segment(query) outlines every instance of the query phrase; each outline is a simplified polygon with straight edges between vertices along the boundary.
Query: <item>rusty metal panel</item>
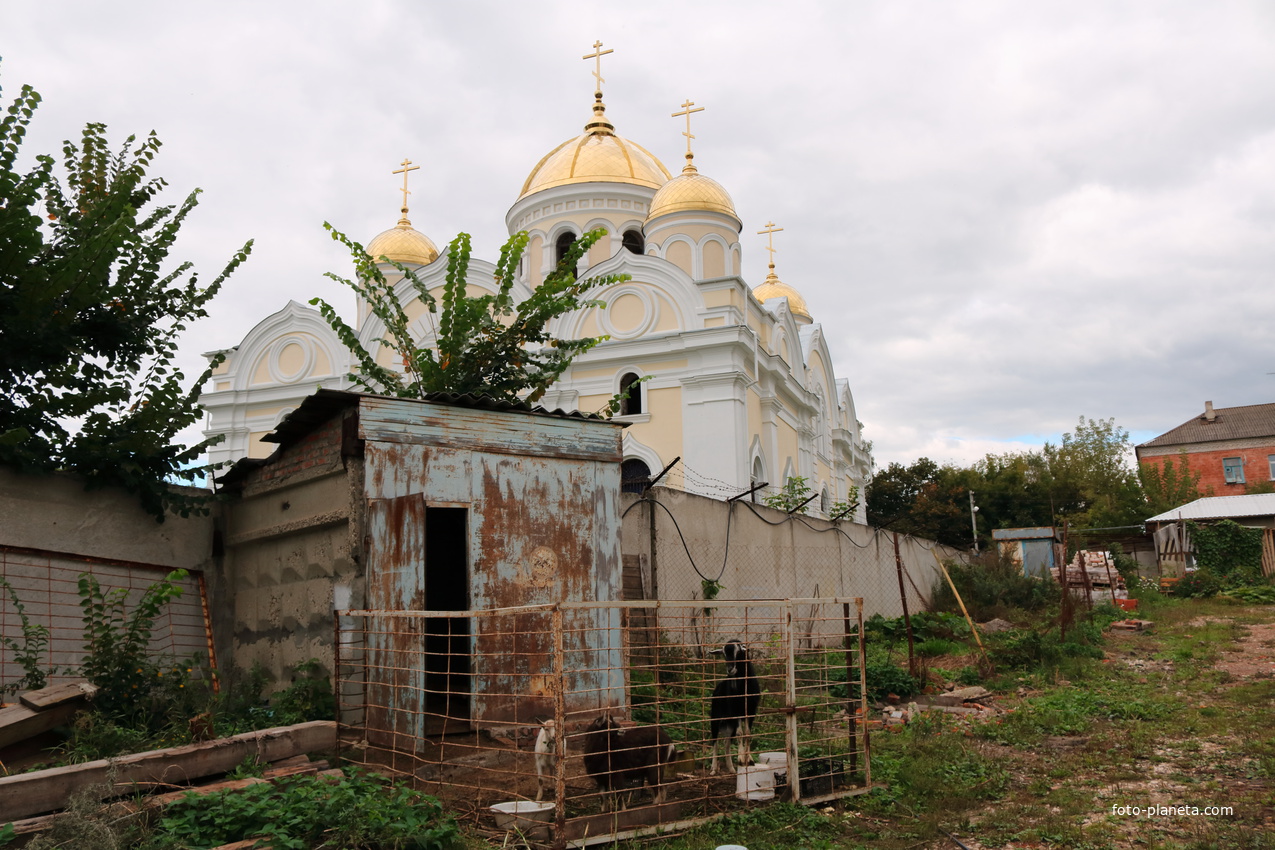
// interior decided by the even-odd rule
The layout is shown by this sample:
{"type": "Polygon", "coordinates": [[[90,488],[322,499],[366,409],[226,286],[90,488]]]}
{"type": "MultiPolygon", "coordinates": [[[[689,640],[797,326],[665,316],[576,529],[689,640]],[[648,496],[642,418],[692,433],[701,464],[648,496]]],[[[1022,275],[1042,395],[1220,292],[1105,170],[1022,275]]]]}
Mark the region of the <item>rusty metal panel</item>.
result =
{"type": "Polygon", "coordinates": [[[622,425],[607,422],[503,411],[474,409],[432,404],[420,401],[364,396],[360,402],[359,436],[369,442],[418,444],[465,450],[478,450],[505,454],[621,461],[622,425]]]}
{"type": "MultiPolygon", "coordinates": [[[[366,397],[361,400],[360,435],[366,440],[364,485],[369,507],[367,523],[369,606],[384,610],[418,610],[443,607],[423,598],[426,571],[432,569],[424,556],[424,515],[430,506],[468,508],[467,562],[470,567],[468,602],[475,611],[617,598],[620,591],[620,428],[602,422],[493,410],[479,410],[366,397]]],[[[468,651],[474,665],[467,670],[471,720],[478,724],[522,722],[531,714],[547,715],[553,707],[549,681],[526,671],[543,667],[553,655],[552,635],[527,613],[493,633],[484,619],[473,623],[468,651]],[[517,653],[504,651],[510,632],[520,635],[517,653]]],[[[600,609],[571,613],[572,661],[566,675],[572,693],[587,694],[592,708],[621,706],[625,700],[620,612],[600,609]]],[[[384,636],[390,644],[403,638],[384,636]]]]}
{"type": "MultiPolygon", "coordinates": [[[[420,610],[426,606],[424,576],[425,530],[425,500],[419,493],[396,498],[368,500],[366,517],[366,585],[368,602],[382,611],[420,610]]],[[[368,634],[369,661],[391,672],[387,677],[369,686],[366,697],[369,734],[378,736],[373,744],[398,751],[424,735],[423,701],[425,690],[425,668],[419,661],[424,640],[422,620],[386,620],[390,627],[368,634]]]]}

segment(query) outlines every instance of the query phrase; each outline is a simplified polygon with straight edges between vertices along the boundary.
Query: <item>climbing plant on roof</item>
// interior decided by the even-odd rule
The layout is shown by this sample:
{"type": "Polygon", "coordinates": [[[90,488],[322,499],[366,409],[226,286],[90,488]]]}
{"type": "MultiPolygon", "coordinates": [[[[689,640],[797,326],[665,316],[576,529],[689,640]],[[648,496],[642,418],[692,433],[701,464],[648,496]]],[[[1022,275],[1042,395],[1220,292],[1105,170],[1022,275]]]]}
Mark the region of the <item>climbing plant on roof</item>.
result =
{"type": "Polygon", "coordinates": [[[404,304],[376,260],[368,255],[363,246],[325,222],[331,237],[349,249],[356,273],[352,280],[330,272],[328,277],[350,288],[366,302],[371,314],[382,322],[385,334],[374,341],[394,351],[402,370],[381,364],[332,306],[319,297],[310,300],[354,355],[357,366],[348,378],[365,391],[415,399],[437,392],[483,395],[502,400],[536,402],[565,371],[573,359],[608,338],[603,336],[564,340],[551,336],[548,325],[559,316],[601,303],[587,297],[588,292],[629,279],[629,275],[616,274],[577,279],[577,264],[605,231],[595,229],[575,241],[555,268],[527,299],[515,304],[513,293],[518,266],[529,241],[526,232],[516,233],[502,246],[494,277],[495,291],[472,296],[466,288],[471,249],[470,235],[461,232],[449,245],[445,283],[438,298],[411,268],[383,257],[378,258],[399,270],[429,312],[438,316],[436,337],[421,342],[413,338],[404,304]]]}

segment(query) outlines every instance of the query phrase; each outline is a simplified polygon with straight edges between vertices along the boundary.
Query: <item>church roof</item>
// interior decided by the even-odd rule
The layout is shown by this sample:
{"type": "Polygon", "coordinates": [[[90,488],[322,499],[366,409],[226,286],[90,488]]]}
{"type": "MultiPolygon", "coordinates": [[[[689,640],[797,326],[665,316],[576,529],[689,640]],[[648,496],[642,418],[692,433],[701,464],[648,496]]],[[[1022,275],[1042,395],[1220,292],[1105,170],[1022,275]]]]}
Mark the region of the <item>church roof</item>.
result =
{"type": "Polygon", "coordinates": [[[671,179],[670,173],[656,157],[640,145],[619,136],[605,114],[605,108],[599,92],[595,101],[592,118],[585,126],[584,133],[557,146],[538,162],[524,182],[519,199],[551,187],[580,183],[599,182],[625,183],[658,189],[671,179]]]}
{"type": "Polygon", "coordinates": [[[769,273],[763,282],[753,289],[753,295],[762,303],[772,298],[783,297],[787,298],[790,312],[796,317],[804,318],[808,321],[813,321],[804,298],[791,286],[781,281],[776,275],[772,263],[769,273]]]}
{"type": "Polygon", "coordinates": [[[738,221],[738,216],[729,193],[716,181],[699,173],[688,155],[688,161],[682,172],[658,190],[651,202],[648,221],[670,213],[689,211],[710,211],[725,214],[738,221]]]}
{"type": "Polygon", "coordinates": [[[385,231],[376,236],[366,247],[366,252],[377,262],[384,255],[390,260],[406,264],[428,265],[438,257],[439,251],[433,242],[424,234],[412,228],[404,209],[404,214],[394,228],[385,231]]]}

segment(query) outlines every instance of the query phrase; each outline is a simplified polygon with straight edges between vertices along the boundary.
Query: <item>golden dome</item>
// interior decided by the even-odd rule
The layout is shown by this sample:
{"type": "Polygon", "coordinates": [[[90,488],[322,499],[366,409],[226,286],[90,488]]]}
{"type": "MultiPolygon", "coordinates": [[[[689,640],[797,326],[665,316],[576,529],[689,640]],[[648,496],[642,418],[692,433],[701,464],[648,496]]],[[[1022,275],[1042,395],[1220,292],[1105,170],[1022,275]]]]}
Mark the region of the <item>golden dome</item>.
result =
{"type": "Polygon", "coordinates": [[[405,211],[395,227],[385,231],[374,238],[366,247],[366,253],[378,263],[383,255],[390,260],[406,264],[428,265],[438,257],[439,251],[432,241],[424,234],[412,228],[405,211]]]}
{"type": "Polygon", "coordinates": [[[738,220],[733,201],[725,189],[714,180],[699,173],[688,156],[688,161],[681,174],[668,182],[657,192],[651,202],[648,221],[665,214],[686,211],[709,211],[721,213],[738,220]]]}
{"type": "Polygon", "coordinates": [[[774,265],[771,263],[769,272],[763,283],[753,289],[753,293],[759,302],[763,303],[770,299],[778,297],[787,297],[790,312],[797,318],[813,321],[803,297],[792,287],[780,280],[774,273],[774,265]]]}
{"type": "Polygon", "coordinates": [[[671,179],[670,173],[656,157],[644,148],[615,134],[614,127],[605,116],[605,107],[599,95],[593,107],[594,114],[583,134],[554,148],[535,166],[524,183],[519,199],[544,189],[563,185],[593,182],[625,183],[658,189],[671,179]]]}

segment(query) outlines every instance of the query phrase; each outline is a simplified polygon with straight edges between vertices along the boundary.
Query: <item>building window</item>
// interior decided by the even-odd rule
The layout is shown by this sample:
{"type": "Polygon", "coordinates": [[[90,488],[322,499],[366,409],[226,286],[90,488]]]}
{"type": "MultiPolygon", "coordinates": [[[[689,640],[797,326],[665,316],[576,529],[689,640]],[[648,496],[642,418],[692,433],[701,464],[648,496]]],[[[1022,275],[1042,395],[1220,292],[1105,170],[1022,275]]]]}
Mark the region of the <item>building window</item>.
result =
{"type": "Polygon", "coordinates": [[[1237,483],[1241,484],[1245,483],[1245,479],[1243,471],[1243,461],[1241,457],[1223,458],[1224,476],[1226,484],[1237,483]]]}
{"type": "Polygon", "coordinates": [[[560,264],[576,240],[576,235],[568,230],[558,236],[555,245],[555,264],[560,264]]]}
{"type": "Polygon", "coordinates": [[[640,255],[644,253],[644,240],[642,234],[636,230],[629,230],[624,232],[622,239],[623,247],[632,253],[640,255]]]}
{"type": "Polygon", "coordinates": [[[1270,477],[1271,481],[1275,481],[1275,455],[1269,455],[1268,458],[1270,477]]]}
{"type": "Polygon", "coordinates": [[[623,375],[620,381],[620,388],[621,392],[627,391],[628,397],[621,400],[620,411],[621,416],[637,415],[643,413],[642,390],[639,376],[635,373],[630,372],[623,375]]]}
{"type": "Polygon", "coordinates": [[[639,459],[628,459],[623,461],[621,466],[622,486],[622,492],[640,494],[644,492],[650,482],[651,473],[650,469],[645,462],[639,459]]]}

